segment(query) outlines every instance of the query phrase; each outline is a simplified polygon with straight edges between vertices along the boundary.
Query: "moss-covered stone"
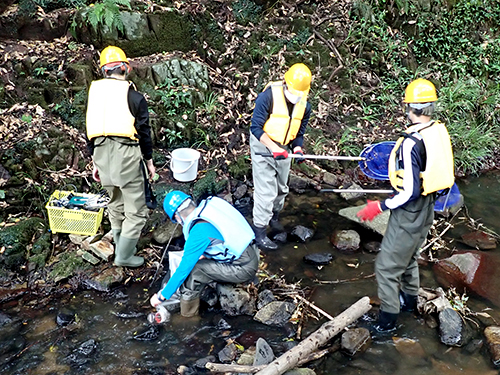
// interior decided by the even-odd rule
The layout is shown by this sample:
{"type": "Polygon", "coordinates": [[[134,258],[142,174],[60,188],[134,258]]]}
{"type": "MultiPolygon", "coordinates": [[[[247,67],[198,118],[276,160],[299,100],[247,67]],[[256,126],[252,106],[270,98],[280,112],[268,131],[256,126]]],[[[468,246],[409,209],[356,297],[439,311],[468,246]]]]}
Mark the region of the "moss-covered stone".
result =
{"type": "Polygon", "coordinates": [[[59,260],[53,267],[49,274],[50,279],[51,277],[56,282],[67,278],[74,274],[77,271],[90,269],[91,267],[83,258],[78,256],[75,252],[68,252],[60,255],[59,260]]]}
{"type": "Polygon", "coordinates": [[[31,218],[20,221],[14,225],[5,227],[0,230],[0,244],[6,248],[0,256],[0,264],[11,270],[19,270],[26,260],[27,253],[27,249],[33,238],[40,239],[47,231],[48,227],[42,218],[31,218]]]}
{"type": "Polygon", "coordinates": [[[247,155],[240,155],[235,161],[230,163],[229,168],[230,175],[236,179],[240,179],[244,177],[244,176],[248,176],[250,172],[251,166],[249,158],[247,155]]]}
{"type": "Polygon", "coordinates": [[[212,170],[208,172],[205,176],[196,182],[193,187],[193,198],[197,200],[206,198],[208,196],[212,195],[216,195],[224,189],[227,184],[227,180],[223,180],[217,181],[217,176],[216,172],[212,170]]]}

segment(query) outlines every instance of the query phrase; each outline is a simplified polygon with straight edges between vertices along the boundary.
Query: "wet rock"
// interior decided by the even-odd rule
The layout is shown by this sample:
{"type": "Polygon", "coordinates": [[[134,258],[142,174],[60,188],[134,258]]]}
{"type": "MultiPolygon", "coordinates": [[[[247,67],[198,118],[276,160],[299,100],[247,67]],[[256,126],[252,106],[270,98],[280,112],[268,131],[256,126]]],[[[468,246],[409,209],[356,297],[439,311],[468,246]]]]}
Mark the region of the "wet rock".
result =
{"type": "Polygon", "coordinates": [[[334,187],[338,187],[340,184],[340,180],[338,176],[334,174],[329,172],[325,172],[323,176],[323,182],[334,187]]]}
{"type": "Polygon", "coordinates": [[[447,308],[439,313],[439,321],[440,339],[443,344],[453,346],[461,347],[469,342],[472,336],[471,330],[467,324],[462,318],[456,310],[449,308],[447,308]]]}
{"type": "Polygon", "coordinates": [[[316,375],[315,371],[309,368],[294,368],[284,373],[284,375],[316,375]]]}
{"type": "Polygon", "coordinates": [[[481,250],[488,250],[495,249],[497,245],[494,237],[487,233],[483,231],[477,230],[479,231],[474,231],[469,233],[463,234],[461,237],[464,243],[471,247],[481,250]]]}
{"type": "Polygon", "coordinates": [[[74,234],[69,234],[68,237],[70,241],[76,245],[81,246],[83,242],[87,237],[87,236],[78,235],[74,234]]]}
{"type": "Polygon", "coordinates": [[[7,325],[11,323],[12,323],[12,319],[6,314],[0,311],[0,327],[5,326],[3,325],[7,325]]]}
{"type": "Polygon", "coordinates": [[[271,290],[267,289],[263,289],[258,295],[257,308],[259,310],[266,305],[276,300],[276,299],[274,295],[271,290]]]}
{"type": "Polygon", "coordinates": [[[194,367],[202,369],[205,369],[205,365],[210,362],[212,363],[216,361],[216,357],[212,355],[199,359],[194,363],[194,367]]]}
{"type": "Polygon", "coordinates": [[[94,243],[90,244],[90,250],[97,256],[107,262],[108,262],[113,255],[114,253],[114,247],[109,241],[102,239],[101,240],[94,243]]]}
{"type": "Polygon", "coordinates": [[[145,312],[129,311],[122,311],[120,312],[113,312],[112,314],[122,319],[135,319],[144,317],[146,314],[145,312]]]}
{"type": "Polygon", "coordinates": [[[303,257],[304,262],[311,264],[318,265],[326,265],[331,263],[333,259],[333,255],[330,253],[314,253],[312,254],[308,254],[303,257]]]}
{"type": "Polygon", "coordinates": [[[243,216],[248,217],[246,216],[251,216],[252,208],[252,201],[250,197],[245,197],[235,201],[234,206],[243,216]]]}
{"type": "MultiPolygon", "coordinates": [[[[464,351],[469,354],[471,355],[478,352],[484,345],[484,343],[483,339],[473,339],[464,347],[464,351]]],[[[499,359],[500,361],[500,356],[499,359]]]]}
{"type": "Polygon", "coordinates": [[[484,334],[488,347],[491,359],[495,367],[500,367],[500,326],[489,326],[484,330],[484,334]]]}
{"type": "Polygon", "coordinates": [[[401,337],[393,337],[393,342],[397,351],[404,357],[421,358],[426,358],[427,355],[419,342],[415,340],[409,338],[401,337]]]}
{"type": "Polygon", "coordinates": [[[343,199],[348,200],[352,200],[360,198],[364,196],[364,194],[361,190],[362,190],[362,187],[359,185],[355,183],[353,183],[347,188],[346,189],[360,190],[361,191],[359,192],[346,193],[344,192],[340,193],[340,195],[343,199]]]}
{"type": "Polygon", "coordinates": [[[299,239],[300,241],[305,242],[313,237],[314,233],[314,231],[306,227],[299,225],[292,229],[291,235],[292,235],[299,239]]]}
{"type": "Polygon", "coordinates": [[[335,231],[331,237],[331,244],[339,250],[343,252],[350,253],[357,251],[359,249],[361,240],[359,235],[356,231],[352,230],[339,230],[335,231]]]}
{"type": "Polygon", "coordinates": [[[203,289],[203,290],[200,295],[200,300],[204,301],[206,303],[211,307],[213,307],[218,303],[219,299],[217,293],[217,292],[213,287],[209,286],[208,286],[203,289]]]}
{"type": "Polygon", "coordinates": [[[289,184],[288,183],[290,191],[294,191],[299,194],[300,194],[304,193],[306,189],[313,185],[313,181],[305,177],[299,176],[296,175],[291,173],[290,175],[289,184]]]}
{"type": "Polygon", "coordinates": [[[159,336],[159,327],[155,325],[148,325],[147,327],[139,332],[138,332],[133,335],[133,339],[139,341],[151,341],[156,340],[159,336]]]}
{"type": "Polygon", "coordinates": [[[257,341],[256,346],[256,351],[253,363],[253,366],[266,365],[272,362],[275,358],[274,353],[272,349],[269,345],[263,338],[259,338],[257,341]]]}
{"type": "Polygon", "coordinates": [[[250,294],[241,288],[237,288],[232,285],[228,284],[222,284],[218,283],[217,286],[217,290],[219,297],[219,301],[222,308],[226,314],[230,316],[247,315],[252,315],[255,310],[255,299],[250,296],[250,294]]]}
{"type": "Polygon", "coordinates": [[[237,364],[240,365],[252,366],[253,365],[256,351],[256,347],[252,347],[245,350],[245,352],[241,354],[237,361],[237,364]]]}
{"type": "Polygon", "coordinates": [[[124,271],[122,267],[113,267],[105,270],[95,275],[90,279],[83,281],[84,285],[91,289],[94,289],[98,291],[109,291],[112,285],[120,283],[124,280],[125,276],[124,271]]]}
{"type": "Polygon", "coordinates": [[[285,232],[280,232],[273,236],[273,239],[275,242],[286,243],[287,241],[288,234],[285,232]]]}
{"type": "Polygon", "coordinates": [[[365,243],[363,244],[363,248],[367,251],[371,253],[376,253],[380,252],[381,243],[377,241],[371,241],[367,243],[365,243]]]}
{"type": "Polygon", "coordinates": [[[75,367],[79,367],[91,361],[90,356],[96,352],[97,348],[97,344],[94,339],[90,339],[80,344],[67,358],[71,366],[75,367]]]}
{"type": "Polygon", "coordinates": [[[233,194],[233,195],[236,200],[238,200],[244,197],[247,192],[248,188],[249,187],[245,184],[241,184],[243,185],[238,186],[233,194]]]}
{"type": "Polygon", "coordinates": [[[216,325],[217,329],[222,330],[228,330],[232,328],[230,324],[224,319],[221,318],[217,323],[216,325]]]}
{"type": "Polygon", "coordinates": [[[153,233],[153,238],[157,243],[162,244],[166,244],[169,242],[170,238],[174,238],[182,236],[182,227],[168,220],[166,222],[156,227],[153,233]]]}
{"type": "Polygon", "coordinates": [[[75,314],[73,313],[67,314],[69,313],[63,313],[61,312],[57,314],[56,319],[56,324],[59,326],[66,326],[74,322],[75,320],[75,314]]]}
{"type": "Polygon", "coordinates": [[[77,255],[81,256],[84,260],[94,265],[98,264],[100,261],[100,260],[87,251],[83,250],[79,249],[81,250],[77,250],[77,255]]]}
{"type": "Polygon", "coordinates": [[[274,301],[261,308],[255,315],[253,319],[267,325],[284,326],[288,321],[291,317],[296,307],[293,303],[289,302],[281,301],[274,301]]]}
{"type": "Polygon", "coordinates": [[[369,221],[361,222],[356,215],[360,210],[367,205],[363,205],[361,206],[349,207],[339,210],[338,214],[341,216],[346,218],[374,231],[379,234],[384,235],[386,230],[390,214],[390,210],[386,210],[373,219],[373,221],[369,221]]]}
{"type": "Polygon", "coordinates": [[[341,347],[344,352],[351,357],[355,356],[357,354],[365,352],[371,343],[371,336],[369,330],[365,328],[355,328],[347,331],[342,334],[341,339],[341,347]]]}
{"type": "Polygon", "coordinates": [[[236,358],[238,354],[238,350],[235,344],[231,342],[231,344],[225,346],[218,354],[218,355],[220,362],[225,363],[229,363],[236,359],[236,358]]]}
{"type": "Polygon", "coordinates": [[[460,290],[466,289],[489,300],[497,306],[500,306],[500,280],[497,276],[498,269],[500,269],[500,261],[489,253],[473,251],[457,254],[448,258],[440,260],[433,267],[434,272],[439,283],[446,288],[453,286],[460,290]]]}

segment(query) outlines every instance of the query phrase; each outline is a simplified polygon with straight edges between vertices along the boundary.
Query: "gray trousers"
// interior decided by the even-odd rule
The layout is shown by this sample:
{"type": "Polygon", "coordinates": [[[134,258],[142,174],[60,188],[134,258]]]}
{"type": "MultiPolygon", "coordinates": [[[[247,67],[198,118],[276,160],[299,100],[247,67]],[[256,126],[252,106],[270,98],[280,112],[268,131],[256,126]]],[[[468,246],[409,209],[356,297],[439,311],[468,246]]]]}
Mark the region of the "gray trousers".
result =
{"type": "Polygon", "coordinates": [[[95,146],[93,158],[94,162],[97,167],[103,188],[106,189],[111,199],[107,207],[111,228],[115,230],[121,230],[121,236],[132,239],[139,238],[143,227],[146,222],[149,211],[145,203],[144,180],[141,168],[142,158],[140,147],[124,144],[132,141],[122,138],[99,137],[94,141],[95,146]]]}
{"type": "Polygon", "coordinates": [[[204,287],[211,282],[240,283],[251,280],[256,274],[258,268],[260,255],[259,250],[254,244],[250,244],[238,259],[230,263],[225,263],[210,259],[200,259],[196,264],[190,274],[179,289],[182,299],[187,300],[198,298],[204,287]]]}
{"type": "MultiPolygon", "coordinates": [[[[291,157],[284,160],[276,160],[272,157],[264,157],[255,154],[258,153],[264,153],[269,154],[270,150],[265,146],[252,134],[250,134],[250,144],[252,163],[252,169],[254,188],[253,222],[255,226],[262,227],[267,226],[274,213],[279,213],[282,209],[284,205],[285,199],[289,191],[288,184],[288,180],[291,163],[291,157]]],[[[283,146],[287,151],[291,152],[288,146],[283,146]]]]}
{"type": "Polygon", "coordinates": [[[417,295],[420,286],[419,271],[417,260],[420,247],[425,240],[434,218],[434,206],[435,198],[432,194],[427,196],[423,196],[401,207],[391,211],[387,229],[381,244],[381,250],[377,257],[375,264],[375,269],[378,286],[378,295],[381,301],[381,308],[384,312],[396,314],[400,311],[399,290],[411,295],[417,295]]]}

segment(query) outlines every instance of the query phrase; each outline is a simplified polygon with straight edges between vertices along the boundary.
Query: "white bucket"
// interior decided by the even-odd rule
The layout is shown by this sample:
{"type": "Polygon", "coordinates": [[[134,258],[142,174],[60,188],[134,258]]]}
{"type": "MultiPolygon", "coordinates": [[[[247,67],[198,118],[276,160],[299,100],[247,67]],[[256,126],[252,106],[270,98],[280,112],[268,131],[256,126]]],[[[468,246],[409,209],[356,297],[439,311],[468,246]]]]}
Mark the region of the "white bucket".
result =
{"type": "Polygon", "coordinates": [[[173,173],[173,177],[178,181],[183,182],[187,182],[195,180],[197,176],[198,167],[198,163],[200,156],[199,151],[193,149],[187,148],[182,148],[172,151],[170,167],[173,173]]]}

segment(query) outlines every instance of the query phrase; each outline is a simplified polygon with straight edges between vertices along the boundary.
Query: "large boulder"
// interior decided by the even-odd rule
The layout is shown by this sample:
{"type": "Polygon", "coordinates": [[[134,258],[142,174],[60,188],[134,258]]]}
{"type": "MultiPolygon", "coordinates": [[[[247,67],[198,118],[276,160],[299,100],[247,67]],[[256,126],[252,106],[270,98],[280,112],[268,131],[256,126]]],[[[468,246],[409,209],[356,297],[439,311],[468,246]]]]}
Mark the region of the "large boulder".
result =
{"type": "Polygon", "coordinates": [[[452,255],[451,257],[438,261],[434,266],[434,272],[439,283],[446,288],[453,286],[461,290],[465,289],[489,300],[497,306],[500,306],[500,281],[496,275],[500,266],[500,261],[495,257],[487,253],[475,251],[470,251],[452,255]]]}

